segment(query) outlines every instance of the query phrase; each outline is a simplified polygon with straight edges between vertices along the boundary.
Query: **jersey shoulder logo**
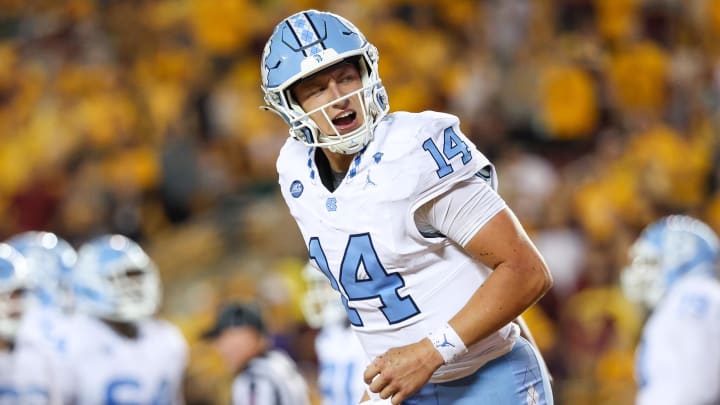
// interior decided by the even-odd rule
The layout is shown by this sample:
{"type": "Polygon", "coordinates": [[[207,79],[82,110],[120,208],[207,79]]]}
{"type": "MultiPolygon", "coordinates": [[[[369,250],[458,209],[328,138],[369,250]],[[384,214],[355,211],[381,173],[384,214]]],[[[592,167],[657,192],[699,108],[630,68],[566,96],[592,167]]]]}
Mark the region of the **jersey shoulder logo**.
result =
{"type": "Polygon", "coordinates": [[[291,183],[290,187],[290,191],[291,195],[295,198],[299,198],[302,194],[304,190],[304,186],[303,185],[299,180],[296,180],[291,183]]]}

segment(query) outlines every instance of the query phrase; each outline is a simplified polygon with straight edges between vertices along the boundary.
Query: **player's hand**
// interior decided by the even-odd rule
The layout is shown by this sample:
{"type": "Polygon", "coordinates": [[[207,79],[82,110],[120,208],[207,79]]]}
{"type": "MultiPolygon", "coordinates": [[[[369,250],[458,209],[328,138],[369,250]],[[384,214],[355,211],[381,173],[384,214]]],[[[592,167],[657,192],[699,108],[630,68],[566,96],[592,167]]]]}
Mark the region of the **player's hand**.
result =
{"type": "Polygon", "coordinates": [[[445,361],[429,340],[426,338],[416,343],[391,349],[376,358],[369,364],[364,373],[364,380],[371,392],[378,393],[382,399],[391,398],[392,405],[397,405],[421,388],[430,378],[433,372],[439,368],[445,361]]]}

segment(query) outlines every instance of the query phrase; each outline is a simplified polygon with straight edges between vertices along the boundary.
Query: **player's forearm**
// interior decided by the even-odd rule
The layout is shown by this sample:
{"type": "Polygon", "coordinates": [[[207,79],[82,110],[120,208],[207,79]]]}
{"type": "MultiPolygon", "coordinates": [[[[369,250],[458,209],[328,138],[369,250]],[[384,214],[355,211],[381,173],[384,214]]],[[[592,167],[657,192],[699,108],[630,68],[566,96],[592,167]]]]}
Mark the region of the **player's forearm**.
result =
{"type": "Polygon", "coordinates": [[[500,264],[482,285],[477,289],[468,302],[449,322],[466,345],[466,347],[486,337],[503,326],[519,317],[524,311],[536,302],[548,291],[552,284],[552,279],[543,264],[537,263],[529,270],[522,270],[510,264],[500,264]]]}

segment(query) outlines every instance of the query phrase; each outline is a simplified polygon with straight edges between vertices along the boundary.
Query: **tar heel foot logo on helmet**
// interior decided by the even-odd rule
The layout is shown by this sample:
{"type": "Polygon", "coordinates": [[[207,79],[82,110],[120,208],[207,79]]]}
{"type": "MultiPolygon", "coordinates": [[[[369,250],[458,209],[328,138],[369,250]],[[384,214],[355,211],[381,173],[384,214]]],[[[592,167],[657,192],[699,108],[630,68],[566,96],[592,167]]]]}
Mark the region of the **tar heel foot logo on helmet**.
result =
{"type": "MultiPolygon", "coordinates": [[[[289,126],[289,135],[311,147],[327,148],[336,153],[353,154],[360,151],[373,138],[373,131],[389,110],[387,95],[379,77],[377,64],[379,57],[377,50],[352,23],[335,14],[313,10],[307,10],[288,17],[276,26],[264,49],[261,61],[262,88],[266,104],[263,108],[274,112],[281,116],[289,126]],[[291,94],[291,88],[301,80],[344,61],[356,62],[363,86],[356,92],[344,96],[312,111],[304,111],[291,94]],[[345,98],[356,97],[360,99],[362,122],[360,126],[348,133],[343,134],[332,123],[333,133],[323,134],[314,120],[310,116],[345,98]]],[[[325,111],[323,117],[329,119],[325,111]]]]}
{"type": "Polygon", "coordinates": [[[0,340],[10,341],[14,341],[20,327],[21,321],[29,306],[28,295],[33,286],[31,274],[26,260],[15,248],[5,243],[0,243],[0,340]]]}
{"type": "Polygon", "coordinates": [[[122,235],[115,234],[98,237],[86,243],[79,249],[77,266],[74,275],[74,284],[78,311],[104,319],[121,322],[135,322],[153,316],[158,310],[162,294],[160,277],[155,265],[146,253],[137,243],[122,235]]]}

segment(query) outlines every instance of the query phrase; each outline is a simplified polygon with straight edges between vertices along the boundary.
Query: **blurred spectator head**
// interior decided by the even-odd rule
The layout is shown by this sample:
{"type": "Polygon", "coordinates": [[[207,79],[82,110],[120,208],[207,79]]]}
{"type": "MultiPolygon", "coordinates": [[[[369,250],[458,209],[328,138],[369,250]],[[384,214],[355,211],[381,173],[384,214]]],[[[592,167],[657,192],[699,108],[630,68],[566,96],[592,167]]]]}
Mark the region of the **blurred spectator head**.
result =
{"type": "Polygon", "coordinates": [[[231,302],[221,308],[212,327],[203,333],[202,337],[213,342],[231,371],[241,370],[254,357],[264,352],[269,346],[268,334],[265,323],[259,310],[254,304],[231,302]]]}

